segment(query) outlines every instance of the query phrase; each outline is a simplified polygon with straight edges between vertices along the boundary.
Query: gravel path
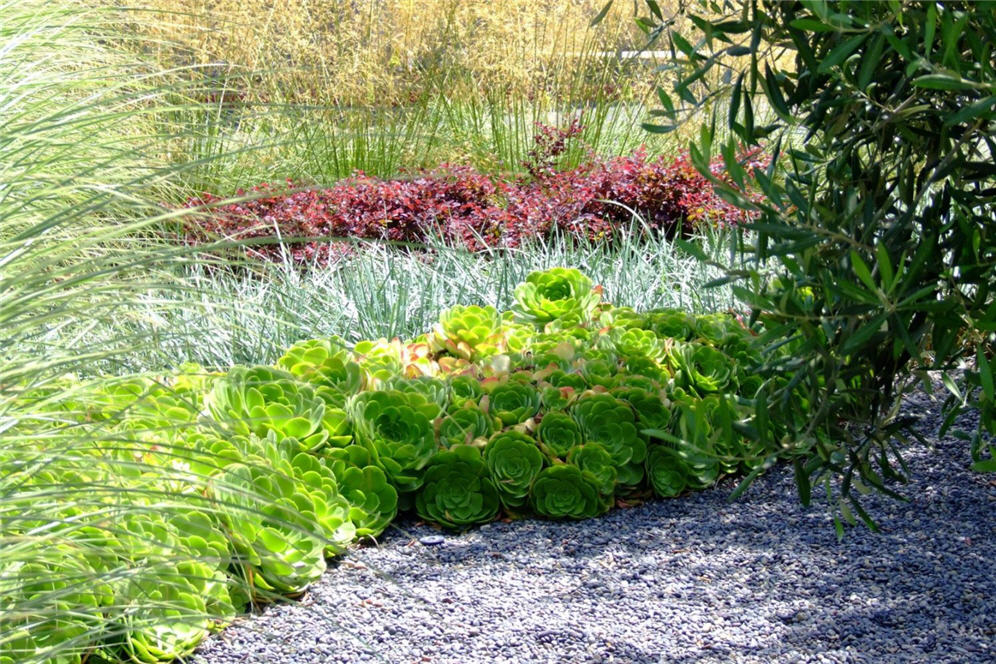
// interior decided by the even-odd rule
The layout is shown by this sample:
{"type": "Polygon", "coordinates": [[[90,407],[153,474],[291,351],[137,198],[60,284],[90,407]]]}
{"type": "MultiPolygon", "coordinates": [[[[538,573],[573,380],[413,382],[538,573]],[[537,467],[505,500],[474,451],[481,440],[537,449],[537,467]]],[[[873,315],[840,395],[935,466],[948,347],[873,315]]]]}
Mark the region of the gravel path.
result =
{"type": "MultiPolygon", "coordinates": [[[[740,502],[725,502],[733,483],[676,500],[658,501],[577,524],[531,521],[493,524],[431,544],[437,530],[405,520],[385,533],[379,546],[358,549],[332,565],[328,573],[297,603],[273,606],[205,641],[193,660],[199,664],[388,662],[393,663],[560,662],[569,663],[871,662],[996,663],[996,477],[969,472],[967,443],[945,437],[931,450],[918,445],[906,454],[914,479],[904,490],[911,503],[871,498],[866,504],[883,529],[876,535],[863,526],[851,528],[840,543],[822,503],[807,510],[799,506],[790,469],[778,467],[760,479],[740,502]]],[[[922,432],[933,437],[940,422],[936,408],[924,395],[913,395],[905,407],[925,416],[922,432]]]]}

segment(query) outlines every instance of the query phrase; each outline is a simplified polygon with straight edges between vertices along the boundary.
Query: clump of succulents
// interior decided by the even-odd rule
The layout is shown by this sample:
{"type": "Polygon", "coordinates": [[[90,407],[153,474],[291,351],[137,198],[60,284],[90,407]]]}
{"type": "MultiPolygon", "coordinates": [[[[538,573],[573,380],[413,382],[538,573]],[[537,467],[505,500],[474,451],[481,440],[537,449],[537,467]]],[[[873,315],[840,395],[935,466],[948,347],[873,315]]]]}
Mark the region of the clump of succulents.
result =
{"type": "MultiPolygon", "coordinates": [[[[713,485],[725,474],[750,471],[777,458],[763,442],[747,438],[753,409],[743,405],[756,396],[762,378],[750,371],[758,356],[753,332],[727,313],[696,316],[677,310],[638,311],[601,303],[601,290],[577,270],[558,268],[533,273],[516,289],[514,310],[502,313],[488,306],[456,306],[443,313],[431,331],[412,340],[363,340],[350,349],[341,339],[314,339],[293,344],[273,367],[236,367],[219,376],[192,365],[161,379],[129,379],[91,391],[72,378],[33,393],[67,424],[107,428],[113,443],[68,456],[60,468],[35,468],[31,456],[2,449],[0,486],[88,486],[107,458],[117,462],[117,480],[141,497],[148,488],[200,506],[172,516],[147,509],[122,521],[117,533],[79,529],[112,553],[96,557],[68,544],[32,563],[0,564],[0,611],[25,588],[48,592],[66,606],[65,619],[13,624],[16,633],[0,645],[0,664],[86,633],[95,636],[63,661],[80,662],[87,651],[149,664],[187,655],[207,631],[230,620],[247,603],[300,593],[326,569],[326,557],[339,554],[358,538],[379,536],[400,511],[413,510],[420,518],[459,531],[500,517],[534,515],[554,519],[584,519],[604,513],[618,501],[635,502],[652,494],[668,498],[713,485]],[[59,580],[65,571],[97,576],[110,565],[141,565],[157,559],[156,573],[93,588],[67,589],[59,580]],[[165,609],[138,607],[137,597],[154,597],[165,609]],[[102,624],[116,634],[103,645],[102,624]],[[112,611],[110,606],[135,607],[134,611],[112,611]]],[[[78,505],[62,506],[57,518],[66,524],[87,517],[78,505]]],[[[792,406],[802,419],[810,406],[801,390],[792,406]]],[[[45,522],[24,518],[17,527],[32,530],[45,522]]],[[[33,420],[18,424],[20,434],[38,424],[33,420]]]]}

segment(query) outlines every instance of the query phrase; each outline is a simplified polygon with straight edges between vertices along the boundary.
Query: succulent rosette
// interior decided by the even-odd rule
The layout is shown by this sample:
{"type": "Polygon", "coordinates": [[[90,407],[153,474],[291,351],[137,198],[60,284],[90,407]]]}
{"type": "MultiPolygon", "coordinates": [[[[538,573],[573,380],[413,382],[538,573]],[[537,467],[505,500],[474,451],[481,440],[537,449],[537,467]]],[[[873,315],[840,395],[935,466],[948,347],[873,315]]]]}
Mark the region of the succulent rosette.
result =
{"type": "Polygon", "coordinates": [[[698,337],[712,345],[719,346],[731,335],[738,336],[746,330],[736,318],[726,313],[697,314],[695,321],[694,334],[698,337]]]}
{"type": "Polygon", "coordinates": [[[430,401],[436,404],[441,410],[445,410],[448,404],[450,388],[446,382],[438,378],[427,376],[419,376],[414,378],[396,377],[390,378],[384,382],[383,389],[388,390],[395,390],[420,394],[430,401]]]}
{"type": "Polygon", "coordinates": [[[240,556],[245,578],[251,579],[253,596],[264,601],[271,599],[273,593],[295,594],[302,591],[325,572],[325,533],[321,526],[301,512],[301,499],[294,496],[299,492],[298,484],[285,466],[282,471],[275,472],[262,457],[250,457],[247,462],[229,465],[214,481],[214,496],[218,499],[220,521],[231,535],[232,546],[240,556]]]}
{"type": "Polygon", "coordinates": [[[366,340],[358,342],[353,349],[353,356],[364,372],[364,382],[367,387],[375,387],[392,376],[404,375],[403,353],[400,342],[396,340],[390,341],[383,338],[376,340],[366,340]]]}
{"type": "Polygon", "coordinates": [[[697,342],[675,343],[669,354],[669,360],[677,375],[676,378],[680,384],[701,394],[734,388],[734,364],[730,357],[718,349],[697,342]]]}
{"type": "Polygon", "coordinates": [[[434,351],[443,351],[457,357],[475,361],[499,352],[498,344],[501,340],[501,319],[495,308],[490,306],[462,306],[458,305],[443,312],[429,337],[429,342],[434,351]]]}
{"type": "Polygon", "coordinates": [[[666,356],[665,347],[655,332],[636,328],[630,329],[617,329],[612,331],[610,337],[614,348],[619,355],[625,357],[644,357],[659,362],[666,356]]]}
{"type": "Polygon", "coordinates": [[[385,391],[363,392],[351,398],[347,405],[347,410],[353,423],[356,437],[370,452],[376,465],[382,468],[399,492],[414,491],[420,484],[422,470],[437,450],[436,439],[432,422],[440,414],[440,407],[419,392],[385,391]]]}
{"type": "Polygon", "coordinates": [[[618,469],[631,462],[641,463],[645,458],[646,444],[638,434],[633,411],[627,402],[618,399],[608,394],[587,394],[577,401],[570,412],[578,424],[586,442],[596,442],[605,445],[618,469]]]}
{"type": "Polygon", "coordinates": [[[167,662],[190,654],[212,626],[211,615],[227,621],[235,617],[236,609],[231,598],[229,581],[226,571],[231,561],[227,538],[206,515],[192,511],[171,518],[152,512],[131,512],[119,519],[102,544],[120,558],[116,564],[124,564],[135,572],[113,581],[115,610],[111,617],[111,631],[123,633],[124,639],[108,649],[133,661],[149,663],[167,662]]]}
{"type": "Polygon", "coordinates": [[[677,497],[687,488],[689,471],[678,453],[673,449],[664,445],[650,445],[645,464],[648,481],[656,494],[661,497],[677,497]]]}
{"type": "Polygon", "coordinates": [[[115,602],[111,586],[101,581],[102,576],[93,566],[83,546],[65,540],[56,545],[39,549],[32,560],[0,558],[0,613],[3,617],[3,632],[0,636],[0,661],[12,664],[28,661],[51,649],[60,651],[60,657],[49,660],[58,664],[79,664],[105,634],[104,614],[115,602]]]}
{"type": "Polygon", "coordinates": [[[463,407],[468,403],[477,404],[484,394],[484,390],[481,385],[480,380],[470,375],[458,375],[449,379],[449,401],[451,409],[457,409],[463,407]]]}
{"type": "Polygon", "coordinates": [[[592,477],[600,494],[604,496],[611,496],[614,492],[618,475],[618,471],[608,450],[602,445],[598,443],[587,443],[572,448],[568,455],[567,461],[592,477]]]}
{"type": "MultiPolygon", "coordinates": [[[[279,438],[287,437],[294,438],[307,450],[317,450],[326,443],[330,434],[325,422],[326,404],[311,385],[296,380],[292,374],[272,367],[234,367],[225,375],[216,379],[206,399],[207,409],[213,418],[238,434],[247,435],[251,433],[264,437],[272,430],[279,438]]],[[[341,417],[330,425],[340,428],[341,417]]]]}
{"type": "Polygon", "coordinates": [[[599,493],[597,481],[589,474],[585,474],[576,466],[568,464],[558,464],[543,469],[534,482],[529,497],[533,510],[539,515],[553,519],[584,519],[593,517],[605,512],[608,508],[604,499],[599,493]]]}
{"type": "Polygon", "coordinates": [[[325,460],[336,479],[340,494],[350,504],[349,517],[356,529],[356,537],[376,537],[392,522],[398,511],[399,505],[398,493],[382,469],[373,464],[373,457],[367,448],[361,445],[351,445],[344,448],[333,448],[326,451],[325,460]]]}
{"type": "Polygon", "coordinates": [[[330,395],[336,395],[334,399],[326,399],[328,403],[342,407],[347,397],[359,391],[362,386],[363,377],[360,365],[352,360],[352,355],[341,339],[331,338],[300,341],[289,348],[277,361],[277,367],[290,373],[302,381],[327,388],[330,395]]]}
{"type": "Polygon", "coordinates": [[[512,309],[517,319],[541,328],[550,322],[559,319],[583,321],[590,319],[601,298],[600,291],[592,287],[592,281],[575,269],[558,267],[543,271],[533,272],[514,290],[515,304],[512,309]]]}
{"type": "Polygon", "coordinates": [[[572,448],[583,443],[584,441],[580,428],[572,417],[566,413],[557,411],[549,411],[544,414],[536,430],[536,434],[543,452],[552,458],[565,459],[572,448]]]}
{"type": "Polygon", "coordinates": [[[525,504],[531,485],[544,466],[544,456],[533,438],[521,432],[510,430],[494,435],[484,448],[483,457],[491,478],[498,490],[501,501],[507,508],[517,508],[525,504]]]}
{"type": "Polygon", "coordinates": [[[652,310],[645,314],[648,328],[653,331],[660,337],[672,338],[681,341],[690,340],[695,334],[695,317],[681,310],[673,309],[652,310]]]}
{"type": "Polygon", "coordinates": [[[595,355],[597,356],[587,357],[579,361],[578,365],[581,374],[588,384],[592,386],[597,386],[612,387],[615,383],[615,376],[617,372],[617,365],[614,361],[595,355]]]}
{"type": "Polygon", "coordinates": [[[646,329],[648,325],[647,315],[635,311],[629,307],[611,307],[601,312],[599,316],[599,324],[604,328],[619,329],[623,330],[630,329],[646,329]]]}
{"type": "Polygon", "coordinates": [[[641,431],[647,429],[664,431],[669,429],[672,421],[672,411],[664,404],[663,395],[658,391],[650,391],[644,387],[628,386],[620,386],[610,391],[613,396],[627,402],[636,414],[638,427],[641,431]]]}
{"type": "Polygon", "coordinates": [[[458,445],[448,450],[438,453],[426,469],[424,482],[415,499],[415,510],[422,519],[434,522],[453,530],[462,530],[476,524],[489,522],[497,516],[500,506],[498,492],[482,459],[479,448],[463,445],[458,445]]]}
{"type": "Polygon", "coordinates": [[[536,415],[540,406],[540,394],[532,385],[514,380],[509,380],[490,387],[488,397],[488,412],[499,419],[505,427],[521,423],[536,415]]]}
{"type": "Polygon", "coordinates": [[[499,424],[494,417],[490,416],[473,404],[469,404],[461,408],[454,410],[439,422],[438,435],[440,444],[447,448],[451,448],[458,445],[472,445],[479,448],[483,447],[491,436],[497,429],[499,424]]]}
{"type": "Polygon", "coordinates": [[[340,493],[337,479],[329,467],[311,454],[302,452],[295,455],[290,461],[294,478],[299,484],[295,493],[294,499],[302,514],[320,525],[322,529],[325,542],[325,554],[330,556],[343,553],[348,545],[356,538],[356,528],[350,517],[350,503],[340,493]]]}

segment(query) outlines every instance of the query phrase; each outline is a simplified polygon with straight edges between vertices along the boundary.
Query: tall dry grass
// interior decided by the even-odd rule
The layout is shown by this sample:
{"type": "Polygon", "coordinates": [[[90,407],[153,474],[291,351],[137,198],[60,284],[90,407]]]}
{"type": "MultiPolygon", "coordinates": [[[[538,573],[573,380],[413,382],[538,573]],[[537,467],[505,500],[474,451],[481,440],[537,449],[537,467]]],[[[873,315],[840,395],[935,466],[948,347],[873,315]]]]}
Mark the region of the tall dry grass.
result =
{"type": "MultiPolygon", "coordinates": [[[[442,91],[456,99],[496,91],[515,97],[563,100],[564,95],[608,95],[622,98],[643,96],[652,86],[654,68],[598,53],[632,49],[645,39],[634,24],[631,3],[617,3],[597,27],[588,26],[604,4],[603,0],[362,0],[243,2],[239,0],[147,0],[140,10],[129,11],[129,26],[137,38],[134,47],[155,58],[164,67],[212,64],[219,79],[234,70],[259,72],[240,93],[254,100],[332,103],[339,105],[404,105],[428,93],[442,91]]],[[[135,7],[124,0],[86,0],[104,6],[135,7]]]]}

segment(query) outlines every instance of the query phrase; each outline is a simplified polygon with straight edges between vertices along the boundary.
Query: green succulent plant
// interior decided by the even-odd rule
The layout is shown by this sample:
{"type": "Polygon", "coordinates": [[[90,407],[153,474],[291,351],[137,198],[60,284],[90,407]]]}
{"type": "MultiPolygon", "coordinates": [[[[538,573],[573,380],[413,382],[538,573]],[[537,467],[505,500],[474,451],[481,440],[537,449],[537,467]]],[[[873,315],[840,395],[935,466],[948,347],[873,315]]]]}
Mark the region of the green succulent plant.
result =
{"type": "Polygon", "coordinates": [[[577,466],[560,464],[547,467],[541,471],[534,482],[530,494],[530,503],[537,514],[552,519],[584,519],[594,517],[609,509],[599,491],[597,482],[591,474],[586,475],[577,466]]]}
{"type": "Polygon", "coordinates": [[[326,542],[324,529],[313,519],[302,514],[299,484],[285,468],[275,473],[262,457],[250,457],[247,462],[229,465],[214,481],[214,495],[218,502],[218,513],[222,524],[230,534],[233,547],[239,555],[245,578],[249,580],[255,599],[263,601],[271,600],[274,593],[294,594],[302,591],[326,570],[324,551],[326,542]]]}
{"type": "Polygon", "coordinates": [[[434,522],[453,530],[462,530],[473,525],[492,521],[497,515],[500,508],[498,493],[478,448],[465,445],[458,445],[436,455],[426,470],[424,482],[415,499],[415,510],[422,519],[434,522]]]}
{"type": "Polygon", "coordinates": [[[615,378],[618,368],[615,361],[596,355],[597,356],[587,357],[579,361],[578,366],[581,374],[587,383],[592,387],[596,386],[611,387],[615,384],[615,378]]]}
{"type": "Polygon", "coordinates": [[[612,307],[600,313],[599,322],[602,327],[608,327],[614,329],[624,330],[631,329],[646,329],[648,325],[647,315],[636,312],[631,307],[612,307]]]}
{"type": "Polygon", "coordinates": [[[570,412],[578,424],[586,442],[595,442],[603,444],[609,452],[617,468],[621,469],[631,462],[640,463],[645,459],[646,445],[638,434],[633,411],[627,402],[618,399],[608,394],[590,394],[584,396],[576,402],[570,412]]]}
{"type": "Polygon", "coordinates": [[[721,346],[730,335],[739,336],[746,331],[742,324],[730,314],[724,313],[713,313],[709,314],[702,314],[695,316],[694,335],[714,346],[721,346]]]}
{"type": "Polygon", "coordinates": [[[492,434],[497,430],[499,422],[474,405],[469,404],[464,407],[454,410],[439,422],[438,435],[440,444],[448,448],[458,445],[472,445],[479,448],[483,447],[492,434]]]}
{"type": "Polygon", "coordinates": [[[80,664],[82,657],[97,645],[105,632],[104,613],[115,603],[112,588],[106,583],[100,582],[101,576],[89,559],[83,546],[69,540],[52,547],[40,548],[33,560],[15,559],[8,561],[0,559],[0,613],[3,617],[3,631],[0,635],[0,660],[14,664],[51,652],[59,654],[46,660],[59,664],[80,664]]]}
{"type": "Polygon", "coordinates": [[[659,309],[645,313],[648,328],[662,338],[671,338],[681,341],[689,341],[695,334],[695,317],[681,310],[673,309],[659,309]]]}
{"type": "Polygon", "coordinates": [[[540,394],[532,385],[518,382],[513,379],[490,387],[488,395],[488,412],[499,419],[505,427],[521,423],[536,415],[540,406],[540,394]]]}
{"type": "Polygon", "coordinates": [[[501,318],[493,306],[462,306],[458,305],[443,312],[429,337],[429,342],[435,351],[444,351],[457,357],[475,361],[499,352],[498,344],[501,340],[501,318]]]}
{"type": "Polygon", "coordinates": [[[421,482],[421,472],[437,450],[437,443],[432,422],[440,413],[440,407],[420,393],[390,390],[363,392],[351,398],[347,405],[357,438],[370,452],[375,464],[381,467],[399,492],[408,492],[416,490],[421,482]]]}
{"type": "Polygon", "coordinates": [[[572,448],[568,455],[567,461],[590,475],[589,479],[593,479],[600,494],[604,496],[611,496],[614,492],[619,473],[608,450],[602,445],[598,443],[586,443],[572,448]]]}
{"type": "Polygon", "coordinates": [[[449,379],[449,400],[450,408],[454,410],[458,409],[469,403],[476,405],[484,394],[484,391],[479,380],[473,376],[469,375],[457,375],[449,379]]]}
{"type": "Polygon", "coordinates": [[[323,446],[329,439],[331,428],[341,432],[344,419],[337,413],[329,413],[329,423],[326,422],[327,406],[311,385],[299,381],[290,373],[270,367],[258,366],[254,367],[234,367],[225,375],[216,379],[206,399],[207,408],[214,420],[226,426],[235,433],[247,436],[251,433],[264,438],[272,430],[279,438],[288,437],[296,439],[304,449],[314,451],[323,446]]]}
{"type": "Polygon", "coordinates": [[[564,460],[573,447],[582,444],[583,438],[580,428],[573,418],[565,412],[551,411],[544,414],[537,428],[536,432],[541,448],[549,457],[564,460]]]}
{"type": "Polygon", "coordinates": [[[326,451],[325,458],[327,463],[338,483],[340,495],[350,504],[349,518],[356,528],[356,537],[376,537],[392,522],[398,511],[399,505],[398,493],[382,469],[373,464],[373,456],[367,448],[361,445],[351,445],[344,448],[333,448],[326,451]]]}
{"type": "Polygon", "coordinates": [[[353,349],[353,356],[364,372],[365,383],[367,387],[376,387],[380,382],[392,377],[404,374],[404,364],[402,360],[402,350],[400,342],[382,338],[377,340],[366,340],[358,342],[353,349]]]}
{"type": "Polygon", "coordinates": [[[331,405],[342,407],[347,397],[358,392],[362,386],[363,377],[360,365],[352,360],[352,355],[343,340],[335,338],[324,338],[301,341],[289,348],[277,361],[277,367],[290,373],[302,381],[327,388],[327,393],[331,396],[325,400],[331,405]]]}
{"type": "Polygon", "coordinates": [[[599,290],[593,289],[591,281],[576,269],[558,267],[529,274],[525,282],[518,285],[514,292],[515,304],[512,309],[518,320],[541,328],[550,322],[559,319],[582,321],[589,320],[601,298],[599,290]]]}
{"type": "Polygon", "coordinates": [[[617,387],[610,391],[613,396],[628,403],[636,414],[637,424],[640,430],[668,430],[673,419],[672,412],[669,407],[665,405],[664,398],[660,391],[651,391],[647,388],[626,385],[617,387]]]}
{"type": "Polygon", "coordinates": [[[687,488],[689,471],[678,453],[669,447],[662,445],[651,445],[648,450],[646,461],[646,475],[651,486],[657,495],[666,498],[679,496],[687,488]]]}
{"type": "Polygon", "coordinates": [[[430,401],[436,404],[441,410],[445,410],[448,404],[450,388],[444,380],[429,376],[421,376],[410,378],[395,376],[383,382],[382,389],[387,390],[396,390],[404,392],[411,392],[420,394],[430,401]]]}
{"type": "Polygon", "coordinates": [[[658,362],[664,359],[666,355],[665,346],[653,331],[635,328],[630,329],[619,329],[613,330],[610,336],[615,351],[621,356],[629,358],[634,357],[643,357],[658,362]]]}
{"type": "Polygon", "coordinates": [[[734,364],[729,356],[717,349],[701,343],[689,342],[675,344],[669,354],[669,360],[676,373],[676,379],[680,385],[702,394],[735,388],[734,381],[734,364]]]}
{"type": "Polygon", "coordinates": [[[521,432],[510,430],[494,435],[484,448],[483,457],[491,478],[499,492],[500,499],[506,507],[514,509],[524,505],[532,484],[544,465],[544,456],[533,438],[521,432]]]}

